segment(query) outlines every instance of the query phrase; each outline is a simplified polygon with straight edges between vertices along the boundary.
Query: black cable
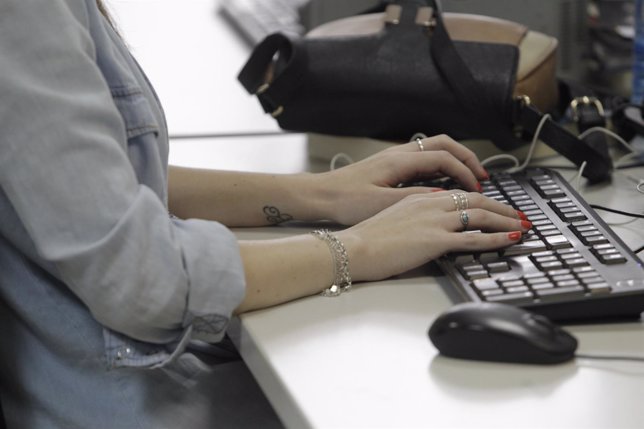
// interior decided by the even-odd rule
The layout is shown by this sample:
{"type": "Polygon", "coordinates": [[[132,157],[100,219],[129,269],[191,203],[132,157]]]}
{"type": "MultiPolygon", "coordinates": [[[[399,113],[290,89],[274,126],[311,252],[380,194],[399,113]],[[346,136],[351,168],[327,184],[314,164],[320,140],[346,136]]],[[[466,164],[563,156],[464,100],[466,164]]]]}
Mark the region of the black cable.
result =
{"type": "Polygon", "coordinates": [[[644,246],[643,246],[639,248],[634,250],[633,251],[634,254],[637,254],[643,251],[644,251],[644,246]]]}
{"type": "Polygon", "coordinates": [[[590,205],[593,209],[606,211],[622,215],[627,216],[638,218],[644,218],[644,214],[641,214],[631,213],[602,206],[593,204],[590,205]]]}

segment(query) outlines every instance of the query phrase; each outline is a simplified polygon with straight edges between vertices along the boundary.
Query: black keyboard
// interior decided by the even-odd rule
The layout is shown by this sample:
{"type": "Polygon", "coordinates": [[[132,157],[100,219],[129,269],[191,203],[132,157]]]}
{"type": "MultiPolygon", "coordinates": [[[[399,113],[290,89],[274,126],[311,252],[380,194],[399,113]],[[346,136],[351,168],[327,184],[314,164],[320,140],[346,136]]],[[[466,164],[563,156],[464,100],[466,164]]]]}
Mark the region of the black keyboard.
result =
{"type": "Polygon", "coordinates": [[[483,182],[483,194],[510,205],[526,214],[534,227],[518,243],[503,250],[473,254],[460,253],[447,255],[436,261],[456,287],[462,300],[496,302],[520,306],[558,321],[600,322],[609,319],[639,318],[644,309],[644,271],[642,263],[584,200],[556,171],[532,168],[519,173],[494,174],[489,181],[483,182]]]}
{"type": "Polygon", "coordinates": [[[277,31],[294,34],[303,34],[305,29],[301,22],[299,10],[309,0],[220,0],[220,11],[251,44],[255,45],[268,35],[277,31]]]}

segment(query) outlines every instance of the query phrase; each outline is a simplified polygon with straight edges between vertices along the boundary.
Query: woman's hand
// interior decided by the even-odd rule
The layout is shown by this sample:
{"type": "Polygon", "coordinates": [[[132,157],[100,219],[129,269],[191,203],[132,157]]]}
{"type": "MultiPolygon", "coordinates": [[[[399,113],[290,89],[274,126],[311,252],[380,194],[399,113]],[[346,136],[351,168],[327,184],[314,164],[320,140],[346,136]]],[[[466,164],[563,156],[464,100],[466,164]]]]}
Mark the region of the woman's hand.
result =
{"type": "Polygon", "coordinates": [[[446,191],[446,192],[415,194],[406,197],[372,217],[352,227],[336,233],[349,252],[351,276],[356,280],[378,280],[405,272],[449,252],[458,251],[475,252],[501,248],[517,242],[521,237],[522,233],[531,228],[531,224],[522,213],[507,205],[473,192],[465,194],[468,202],[468,208],[464,211],[470,220],[464,224],[462,211],[456,209],[457,205],[452,195],[463,191],[446,191]]]}
{"type": "Polygon", "coordinates": [[[479,181],[487,179],[488,175],[473,152],[445,135],[422,139],[422,146],[415,141],[387,149],[357,163],[320,175],[320,179],[324,180],[324,187],[331,195],[328,199],[329,205],[326,210],[328,218],[345,225],[352,225],[370,217],[410,195],[419,193],[429,194],[443,189],[419,186],[399,187],[401,184],[433,179],[447,176],[457,181],[464,189],[472,191],[480,190],[479,181]]]}

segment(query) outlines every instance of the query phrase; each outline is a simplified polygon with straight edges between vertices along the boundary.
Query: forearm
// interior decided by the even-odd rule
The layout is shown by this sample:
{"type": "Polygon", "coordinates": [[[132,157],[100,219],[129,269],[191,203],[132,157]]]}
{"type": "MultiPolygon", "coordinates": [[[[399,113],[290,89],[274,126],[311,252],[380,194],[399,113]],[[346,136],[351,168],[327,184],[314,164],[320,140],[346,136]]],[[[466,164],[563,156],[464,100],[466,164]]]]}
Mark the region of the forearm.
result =
{"type": "Polygon", "coordinates": [[[199,218],[215,220],[229,226],[257,226],[281,223],[288,220],[318,220],[326,218],[327,195],[320,181],[314,174],[296,174],[284,175],[198,169],[171,166],[169,172],[169,204],[171,212],[180,218],[199,218]]]}
{"type": "Polygon", "coordinates": [[[236,312],[241,313],[256,309],[268,307],[318,293],[333,283],[333,264],[330,251],[326,243],[310,235],[302,235],[278,240],[244,241],[240,243],[241,254],[245,269],[246,283],[246,296],[236,312]]]}

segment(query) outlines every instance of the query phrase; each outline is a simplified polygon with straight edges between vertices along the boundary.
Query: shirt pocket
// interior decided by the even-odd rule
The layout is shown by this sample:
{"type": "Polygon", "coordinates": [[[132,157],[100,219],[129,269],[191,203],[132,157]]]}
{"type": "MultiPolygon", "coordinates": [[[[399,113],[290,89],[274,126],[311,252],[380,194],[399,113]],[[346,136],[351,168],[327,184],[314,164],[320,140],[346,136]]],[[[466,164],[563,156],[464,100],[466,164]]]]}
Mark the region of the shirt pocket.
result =
{"type": "Polygon", "coordinates": [[[127,138],[130,139],[140,136],[144,134],[151,133],[158,137],[159,133],[159,125],[154,115],[150,104],[140,88],[136,87],[131,87],[117,86],[110,89],[114,102],[122,117],[126,128],[127,138]]]}

